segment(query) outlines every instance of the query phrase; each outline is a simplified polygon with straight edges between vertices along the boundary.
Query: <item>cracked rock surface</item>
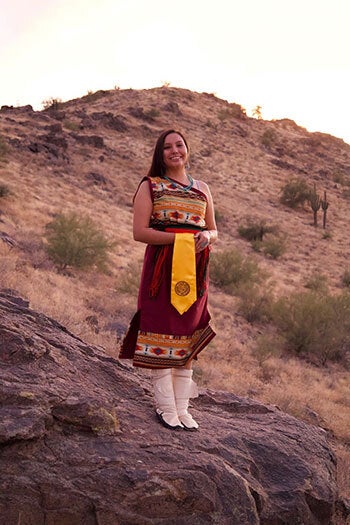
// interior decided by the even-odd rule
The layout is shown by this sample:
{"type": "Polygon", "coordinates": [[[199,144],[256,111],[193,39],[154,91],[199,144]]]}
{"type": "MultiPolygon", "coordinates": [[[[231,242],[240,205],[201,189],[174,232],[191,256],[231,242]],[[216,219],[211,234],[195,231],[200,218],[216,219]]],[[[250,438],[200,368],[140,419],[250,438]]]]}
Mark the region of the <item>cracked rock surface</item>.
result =
{"type": "Polygon", "coordinates": [[[197,524],[237,525],[330,524],[337,499],[334,458],[324,430],[307,424],[281,412],[278,408],[223,392],[204,390],[192,403],[192,413],[201,425],[198,432],[172,432],[160,426],[154,415],[151,390],[147,374],[135,370],[79,339],[55,321],[30,309],[28,303],[8,293],[0,293],[0,522],[9,525],[131,525],[162,524],[166,525],[197,524]]]}

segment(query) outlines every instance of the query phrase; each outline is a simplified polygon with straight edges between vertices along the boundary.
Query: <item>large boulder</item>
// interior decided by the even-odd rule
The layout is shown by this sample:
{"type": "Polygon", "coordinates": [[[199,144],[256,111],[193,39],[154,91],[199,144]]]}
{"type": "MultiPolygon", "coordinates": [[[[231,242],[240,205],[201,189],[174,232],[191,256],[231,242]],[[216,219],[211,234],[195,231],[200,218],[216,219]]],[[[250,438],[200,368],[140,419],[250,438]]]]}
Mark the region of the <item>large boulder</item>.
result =
{"type": "Polygon", "coordinates": [[[201,425],[198,432],[170,431],[162,427],[155,418],[148,374],[134,369],[105,354],[102,349],[90,346],[52,319],[31,310],[26,302],[8,292],[0,294],[0,522],[7,525],[86,525],[207,524],[230,525],[330,524],[337,499],[334,458],[324,430],[307,424],[281,412],[278,408],[223,392],[204,390],[193,403],[192,412],[201,425]]]}

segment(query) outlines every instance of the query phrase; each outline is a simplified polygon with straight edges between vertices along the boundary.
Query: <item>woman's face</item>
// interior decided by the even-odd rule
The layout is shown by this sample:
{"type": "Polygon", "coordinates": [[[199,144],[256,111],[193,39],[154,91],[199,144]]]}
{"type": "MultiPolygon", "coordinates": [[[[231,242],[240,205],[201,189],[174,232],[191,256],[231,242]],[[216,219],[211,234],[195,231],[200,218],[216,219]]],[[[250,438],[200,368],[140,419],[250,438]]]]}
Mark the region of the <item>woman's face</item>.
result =
{"type": "Polygon", "coordinates": [[[184,168],[186,164],[188,156],[188,151],[185,143],[182,137],[177,133],[169,133],[165,138],[163,148],[163,158],[166,168],[171,170],[180,168],[184,168]]]}

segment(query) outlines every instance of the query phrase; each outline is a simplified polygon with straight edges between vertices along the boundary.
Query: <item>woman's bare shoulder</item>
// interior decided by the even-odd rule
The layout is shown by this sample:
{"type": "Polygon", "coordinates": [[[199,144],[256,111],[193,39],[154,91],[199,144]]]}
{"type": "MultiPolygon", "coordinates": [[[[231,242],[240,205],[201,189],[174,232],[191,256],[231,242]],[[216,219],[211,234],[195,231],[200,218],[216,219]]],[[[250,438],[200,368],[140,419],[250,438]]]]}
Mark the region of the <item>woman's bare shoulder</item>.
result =
{"type": "Polygon", "coordinates": [[[210,191],[209,187],[207,183],[201,180],[194,180],[195,187],[207,195],[210,195],[210,191]]]}

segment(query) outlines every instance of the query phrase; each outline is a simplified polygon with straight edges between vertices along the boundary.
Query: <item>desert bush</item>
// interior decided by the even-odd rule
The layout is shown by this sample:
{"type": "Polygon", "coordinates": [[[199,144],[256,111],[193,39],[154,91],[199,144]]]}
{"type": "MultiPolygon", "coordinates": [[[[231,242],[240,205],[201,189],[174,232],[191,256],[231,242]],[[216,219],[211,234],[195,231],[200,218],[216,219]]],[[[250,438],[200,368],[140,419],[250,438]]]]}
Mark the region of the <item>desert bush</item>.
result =
{"type": "Polygon", "coordinates": [[[76,131],[80,129],[80,125],[76,122],[71,121],[67,120],[65,120],[64,123],[64,127],[72,131],[76,131]]]}
{"type": "Polygon", "coordinates": [[[335,360],[344,358],[350,347],[350,293],[345,293],[338,296],[332,296],[327,293],[320,294],[314,291],[298,293],[291,296],[281,298],[274,303],[272,310],[272,319],[285,339],[287,348],[299,355],[314,355],[323,365],[328,360],[335,360]]]}
{"type": "Polygon", "coordinates": [[[118,277],[117,289],[119,292],[131,294],[136,296],[138,292],[140,282],[141,274],[142,262],[129,262],[126,268],[122,270],[121,274],[118,277]]]}
{"type": "Polygon", "coordinates": [[[252,348],[252,354],[257,360],[261,367],[265,361],[271,357],[278,357],[281,355],[283,348],[283,342],[278,334],[273,334],[267,333],[265,334],[260,334],[256,339],[255,344],[252,348]]]}
{"type": "Polygon", "coordinates": [[[218,112],[218,117],[220,121],[224,121],[228,119],[234,118],[239,119],[245,119],[246,117],[246,110],[240,105],[236,103],[231,103],[229,107],[223,109],[218,112]]]}
{"type": "Polygon", "coordinates": [[[97,227],[90,217],[81,216],[75,213],[59,214],[53,221],[46,225],[47,253],[61,271],[67,267],[84,268],[95,266],[101,270],[105,271],[107,267],[108,257],[108,251],[115,245],[108,241],[104,235],[97,227]]]}
{"type": "Polygon", "coordinates": [[[83,97],[82,98],[87,101],[90,102],[94,102],[102,98],[107,94],[108,94],[108,91],[104,90],[99,90],[94,92],[93,90],[88,90],[87,94],[83,97]]]}
{"type": "Polygon", "coordinates": [[[277,259],[285,253],[286,249],[286,239],[281,236],[269,236],[260,243],[259,250],[263,252],[267,256],[273,259],[277,259]]]}
{"type": "Polygon", "coordinates": [[[324,293],[328,292],[328,289],[327,276],[318,271],[314,271],[311,275],[307,277],[304,284],[305,288],[315,291],[315,292],[324,293]]]}
{"type": "Polygon", "coordinates": [[[4,198],[10,195],[11,193],[10,188],[5,184],[0,182],[0,198],[4,198]]]}
{"type": "Polygon", "coordinates": [[[268,225],[264,219],[258,219],[251,217],[246,217],[243,222],[239,225],[238,230],[239,235],[249,241],[262,241],[265,234],[270,233],[276,231],[276,227],[272,225],[268,225]]]}
{"type": "Polygon", "coordinates": [[[161,113],[160,112],[157,108],[150,108],[150,109],[145,111],[144,113],[146,117],[150,119],[154,119],[160,116],[161,113]]]}
{"type": "Polygon", "coordinates": [[[61,104],[62,104],[62,100],[59,98],[50,98],[43,101],[42,100],[42,105],[44,110],[50,110],[48,109],[55,110],[55,111],[59,109],[61,104]]]}
{"type": "Polygon", "coordinates": [[[252,111],[252,117],[258,119],[258,120],[262,120],[262,107],[259,105],[257,105],[252,111]]]}
{"type": "Polygon", "coordinates": [[[236,292],[239,297],[239,303],[238,310],[245,318],[249,323],[260,322],[268,322],[271,318],[271,309],[273,302],[273,294],[271,288],[264,285],[260,286],[258,284],[249,282],[250,283],[244,283],[238,286],[236,292]]]}
{"type": "Polygon", "coordinates": [[[277,139],[277,135],[274,129],[267,129],[263,134],[261,137],[261,144],[265,147],[269,148],[270,147],[275,143],[277,139]]]}
{"type": "Polygon", "coordinates": [[[350,268],[346,268],[342,276],[341,282],[344,287],[350,288],[350,268]]]}
{"type": "Polygon", "coordinates": [[[230,118],[231,116],[230,110],[228,109],[223,109],[218,112],[218,118],[220,121],[224,121],[230,118]]]}
{"type": "Polygon", "coordinates": [[[281,195],[280,199],[281,203],[288,206],[292,208],[296,208],[300,205],[303,206],[309,199],[311,189],[305,181],[305,180],[299,177],[289,179],[285,185],[281,190],[281,195]]]}
{"type": "Polygon", "coordinates": [[[251,258],[245,257],[237,250],[233,248],[223,251],[214,253],[211,259],[211,265],[210,269],[211,281],[216,285],[229,293],[234,293],[237,289],[238,286],[244,283],[261,282],[263,275],[256,262],[251,258]]]}
{"type": "Polygon", "coordinates": [[[231,116],[235,118],[241,119],[245,119],[246,117],[246,110],[240,104],[234,103],[230,103],[230,106],[231,116]]]}
{"type": "Polygon", "coordinates": [[[343,185],[344,186],[348,186],[350,183],[350,181],[343,172],[334,172],[332,176],[332,180],[337,184],[343,185]]]}

